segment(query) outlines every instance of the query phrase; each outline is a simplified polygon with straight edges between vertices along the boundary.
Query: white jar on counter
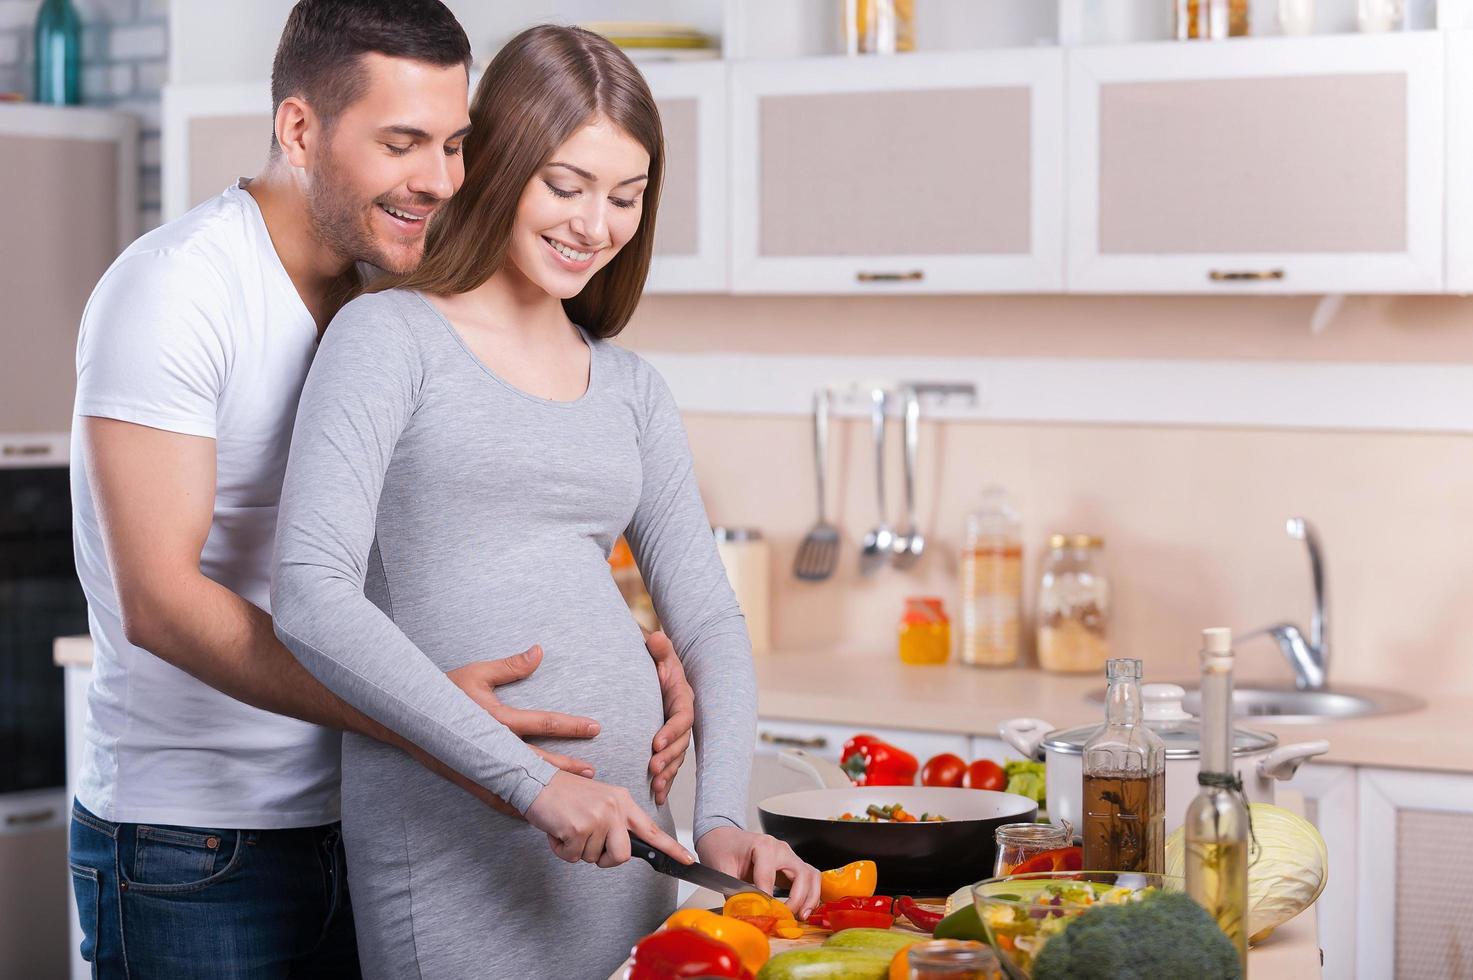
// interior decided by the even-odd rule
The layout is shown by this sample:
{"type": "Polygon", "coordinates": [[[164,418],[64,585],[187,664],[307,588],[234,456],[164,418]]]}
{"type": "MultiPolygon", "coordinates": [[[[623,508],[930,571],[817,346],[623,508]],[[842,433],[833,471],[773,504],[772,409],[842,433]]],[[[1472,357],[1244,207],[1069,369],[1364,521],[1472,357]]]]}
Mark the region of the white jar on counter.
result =
{"type": "Polygon", "coordinates": [[[758,529],[717,526],[713,528],[719,553],[729,580],[745,618],[754,655],[771,653],[770,600],[770,557],[768,544],[758,529]]]}

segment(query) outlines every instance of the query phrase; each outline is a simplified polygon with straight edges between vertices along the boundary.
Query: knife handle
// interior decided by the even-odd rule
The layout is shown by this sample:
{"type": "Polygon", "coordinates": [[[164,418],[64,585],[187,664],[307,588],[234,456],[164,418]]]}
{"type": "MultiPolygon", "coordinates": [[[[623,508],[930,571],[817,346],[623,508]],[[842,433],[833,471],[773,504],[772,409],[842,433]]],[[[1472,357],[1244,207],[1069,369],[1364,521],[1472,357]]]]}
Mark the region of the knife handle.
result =
{"type": "Polygon", "coordinates": [[[670,874],[672,869],[677,863],[668,855],[654,847],[633,833],[629,833],[629,837],[633,857],[641,859],[650,864],[655,871],[664,874],[670,874]]]}

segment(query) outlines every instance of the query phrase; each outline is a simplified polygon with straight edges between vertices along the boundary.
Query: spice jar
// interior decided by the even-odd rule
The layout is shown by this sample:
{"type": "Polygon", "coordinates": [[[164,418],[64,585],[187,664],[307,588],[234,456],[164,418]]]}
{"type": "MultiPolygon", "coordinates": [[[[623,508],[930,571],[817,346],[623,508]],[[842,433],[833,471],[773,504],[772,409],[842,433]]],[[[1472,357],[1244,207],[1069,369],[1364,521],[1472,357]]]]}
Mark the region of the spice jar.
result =
{"type": "Polygon", "coordinates": [[[995,833],[997,855],[993,874],[999,877],[1015,873],[1016,869],[1035,857],[1047,852],[1072,846],[1072,828],[1066,821],[1062,827],[1047,823],[1013,823],[1000,826],[995,833]]]}
{"type": "Polygon", "coordinates": [[[1093,672],[1102,670],[1110,654],[1107,634],[1109,611],[1109,586],[1103,570],[1102,554],[1103,539],[1095,536],[1054,534],[1049,541],[1050,552],[1046,560],[1037,600],[1037,647],[1039,666],[1046,670],[1060,672],[1093,672]]]}
{"type": "Polygon", "coordinates": [[[910,597],[905,600],[905,608],[898,627],[898,652],[902,663],[927,665],[942,664],[949,660],[951,643],[950,623],[940,599],[935,597],[910,597]]]}

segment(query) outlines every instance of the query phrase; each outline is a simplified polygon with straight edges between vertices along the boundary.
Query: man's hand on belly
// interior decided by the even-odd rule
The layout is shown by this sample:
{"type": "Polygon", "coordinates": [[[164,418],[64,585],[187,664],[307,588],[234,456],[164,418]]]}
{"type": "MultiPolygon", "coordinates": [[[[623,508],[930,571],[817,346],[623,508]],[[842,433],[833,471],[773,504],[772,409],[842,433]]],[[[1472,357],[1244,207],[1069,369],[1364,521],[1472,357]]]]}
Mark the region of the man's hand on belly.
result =
{"type": "MultiPolygon", "coordinates": [[[[599,734],[600,726],[594,719],[553,712],[518,709],[505,704],[496,696],[496,688],[531,676],[542,662],[543,650],[535,645],[524,652],[498,660],[475,662],[448,672],[447,676],[474,701],[519,737],[593,738],[599,734]]],[[[558,768],[575,775],[593,778],[596,773],[592,765],[582,760],[531,746],[538,755],[558,768]]],[[[689,693],[682,670],[679,679],[689,693]]],[[[687,740],[690,724],[686,724],[687,740]]]]}
{"type": "Polygon", "coordinates": [[[672,643],[663,631],[645,634],[647,647],[655,663],[660,685],[666,721],[652,742],[652,758],[649,765],[652,791],[657,805],[663,805],[666,801],[670,787],[685,758],[690,742],[694,719],[694,695],[672,643]]]}

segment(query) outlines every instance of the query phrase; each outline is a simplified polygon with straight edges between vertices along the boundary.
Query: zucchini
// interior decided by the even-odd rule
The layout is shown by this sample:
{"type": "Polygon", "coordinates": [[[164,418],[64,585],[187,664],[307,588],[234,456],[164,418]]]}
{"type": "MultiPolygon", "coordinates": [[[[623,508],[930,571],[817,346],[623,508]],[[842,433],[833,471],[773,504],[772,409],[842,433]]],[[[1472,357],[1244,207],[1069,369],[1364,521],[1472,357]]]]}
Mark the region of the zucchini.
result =
{"type": "Polygon", "coordinates": [[[879,952],[827,946],[795,950],[774,956],[765,963],[756,976],[756,980],[886,980],[893,956],[879,952]]]}

